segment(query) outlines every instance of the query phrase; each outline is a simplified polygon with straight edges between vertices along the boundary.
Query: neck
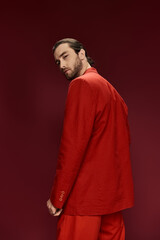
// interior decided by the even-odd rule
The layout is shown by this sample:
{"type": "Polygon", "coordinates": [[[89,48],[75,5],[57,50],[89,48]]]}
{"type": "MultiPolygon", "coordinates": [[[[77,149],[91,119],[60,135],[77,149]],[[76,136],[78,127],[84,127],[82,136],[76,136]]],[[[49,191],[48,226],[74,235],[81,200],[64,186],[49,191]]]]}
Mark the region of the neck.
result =
{"type": "Polygon", "coordinates": [[[80,76],[84,74],[85,71],[89,68],[91,68],[91,66],[87,61],[84,65],[83,63],[83,66],[81,70],[79,76],[80,74],[80,76]]]}

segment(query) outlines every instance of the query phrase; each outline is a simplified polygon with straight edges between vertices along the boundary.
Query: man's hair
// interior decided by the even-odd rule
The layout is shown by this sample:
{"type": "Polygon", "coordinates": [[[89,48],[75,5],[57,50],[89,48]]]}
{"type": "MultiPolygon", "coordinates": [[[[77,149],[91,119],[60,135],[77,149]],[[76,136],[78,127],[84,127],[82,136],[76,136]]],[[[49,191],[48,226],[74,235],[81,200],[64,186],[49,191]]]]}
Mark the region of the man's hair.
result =
{"type": "Polygon", "coordinates": [[[56,42],[52,49],[53,53],[54,53],[57,47],[62,44],[67,43],[68,43],[70,48],[72,48],[75,52],[77,55],[78,53],[81,49],[83,49],[85,50],[85,55],[89,64],[92,66],[95,64],[93,60],[91,60],[93,59],[89,57],[86,50],[82,44],[83,43],[81,43],[75,39],[71,38],[65,38],[63,39],[62,39],[56,42]]]}

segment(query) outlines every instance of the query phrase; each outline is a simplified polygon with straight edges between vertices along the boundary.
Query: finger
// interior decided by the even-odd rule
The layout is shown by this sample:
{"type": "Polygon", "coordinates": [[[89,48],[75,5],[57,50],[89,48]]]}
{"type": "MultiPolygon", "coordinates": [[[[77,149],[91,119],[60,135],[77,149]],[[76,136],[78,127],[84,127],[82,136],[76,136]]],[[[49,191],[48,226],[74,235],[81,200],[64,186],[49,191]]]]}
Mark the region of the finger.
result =
{"type": "Polygon", "coordinates": [[[52,210],[52,207],[49,205],[47,205],[48,210],[52,210]]]}
{"type": "Polygon", "coordinates": [[[52,211],[50,211],[48,212],[52,215],[56,214],[52,211]]]}
{"type": "Polygon", "coordinates": [[[56,211],[54,211],[56,210],[51,207],[48,207],[48,210],[51,215],[55,214],[56,211]]]}
{"type": "Polygon", "coordinates": [[[47,207],[50,207],[50,201],[48,199],[47,203],[47,207]]]}
{"type": "Polygon", "coordinates": [[[59,210],[56,214],[55,212],[54,216],[59,216],[61,213],[63,209],[59,210]]]}

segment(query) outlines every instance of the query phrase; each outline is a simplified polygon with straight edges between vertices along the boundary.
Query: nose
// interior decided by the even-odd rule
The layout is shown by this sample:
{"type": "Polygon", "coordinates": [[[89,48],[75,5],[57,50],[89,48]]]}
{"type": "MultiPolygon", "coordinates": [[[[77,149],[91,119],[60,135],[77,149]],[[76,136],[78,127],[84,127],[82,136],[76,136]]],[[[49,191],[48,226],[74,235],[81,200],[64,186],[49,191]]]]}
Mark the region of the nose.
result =
{"type": "Polygon", "coordinates": [[[59,67],[60,67],[61,70],[65,69],[66,66],[65,61],[61,60],[60,63],[59,67]]]}

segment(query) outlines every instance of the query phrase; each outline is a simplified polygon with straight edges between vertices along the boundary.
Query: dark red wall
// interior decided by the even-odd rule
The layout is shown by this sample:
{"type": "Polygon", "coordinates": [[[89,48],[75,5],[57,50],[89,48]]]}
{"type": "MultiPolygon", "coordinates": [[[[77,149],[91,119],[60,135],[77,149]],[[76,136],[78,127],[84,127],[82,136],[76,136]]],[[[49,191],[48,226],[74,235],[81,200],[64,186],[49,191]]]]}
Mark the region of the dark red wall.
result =
{"type": "Polygon", "coordinates": [[[58,1],[54,3],[50,1],[36,1],[26,1],[8,3],[1,5],[0,12],[0,134],[0,156],[1,160],[0,189],[1,196],[0,201],[0,238],[4,240],[37,240],[50,240],[55,238],[57,218],[49,215],[46,205],[54,176],[59,143],[61,134],[65,99],[67,94],[68,82],[59,72],[56,68],[51,50],[55,41],[65,37],[73,37],[83,42],[92,58],[96,60],[97,70],[113,84],[125,100],[129,109],[129,118],[132,142],[131,147],[131,153],[135,191],[135,205],[133,209],[123,211],[126,224],[126,240],[160,240],[160,234],[159,224],[160,218],[160,193],[159,189],[160,177],[159,171],[160,167],[159,140],[160,133],[159,92],[160,85],[159,78],[159,44],[160,40],[159,25],[159,10],[152,0],[150,4],[139,2],[130,3],[134,1],[99,1],[95,3],[86,1],[58,1]]]}

